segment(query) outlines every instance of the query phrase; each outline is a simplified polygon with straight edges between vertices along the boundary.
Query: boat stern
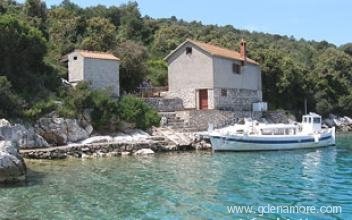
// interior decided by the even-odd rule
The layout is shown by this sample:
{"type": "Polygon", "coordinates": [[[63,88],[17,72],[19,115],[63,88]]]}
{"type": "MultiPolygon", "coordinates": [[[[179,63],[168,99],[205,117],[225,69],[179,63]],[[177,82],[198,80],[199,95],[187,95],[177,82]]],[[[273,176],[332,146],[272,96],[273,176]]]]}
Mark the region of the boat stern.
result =
{"type": "Polygon", "coordinates": [[[331,130],[332,141],[332,145],[336,145],[336,136],[335,131],[336,133],[336,128],[334,127],[332,127],[331,130]]]}

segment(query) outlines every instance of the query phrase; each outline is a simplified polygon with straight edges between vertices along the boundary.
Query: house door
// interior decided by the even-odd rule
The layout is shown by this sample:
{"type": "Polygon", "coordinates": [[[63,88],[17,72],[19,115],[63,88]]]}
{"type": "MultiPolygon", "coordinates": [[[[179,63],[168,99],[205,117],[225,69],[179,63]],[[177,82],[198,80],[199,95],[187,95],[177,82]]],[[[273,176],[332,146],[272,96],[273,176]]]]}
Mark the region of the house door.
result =
{"type": "Polygon", "coordinates": [[[208,90],[206,89],[201,89],[203,90],[199,90],[199,109],[208,109],[208,90]]]}

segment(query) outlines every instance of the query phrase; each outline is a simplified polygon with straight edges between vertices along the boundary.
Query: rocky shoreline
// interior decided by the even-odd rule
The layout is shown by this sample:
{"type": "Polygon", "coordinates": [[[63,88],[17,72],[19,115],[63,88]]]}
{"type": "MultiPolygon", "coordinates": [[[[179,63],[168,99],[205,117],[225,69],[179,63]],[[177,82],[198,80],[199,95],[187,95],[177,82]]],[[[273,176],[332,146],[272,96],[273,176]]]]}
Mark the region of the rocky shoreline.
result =
{"type": "Polygon", "coordinates": [[[164,145],[163,143],[155,141],[155,142],[126,143],[99,143],[93,144],[71,145],[67,146],[55,147],[36,149],[28,149],[20,150],[22,157],[28,159],[46,159],[51,160],[56,159],[79,158],[85,159],[103,157],[108,157],[130,155],[141,155],[165,152],[189,151],[194,150],[209,150],[212,148],[198,147],[198,148],[194,145],[183,146],[169,145],[164,145]]]}
{"type": "MultiPolygon", "coordinates": [[[[103,136],[93,132],[93,128],[89,122],[76,119],[52,118],[40,118],[34,126],[29,125],[25,126],[21,124],[12,124],[4,119],[0,119],[0,182],[11,182],[20,181],[25,178],[26,170],[23,158],[30,159],[39,159],[52,160],[72,158],[80,158],[84,159],[130,155],[143,155],[164,152],[191,151],[198,150],[211,150],[211,146],[208,140],[201,139],[197,133],[191,132],[182,132],[174,130],[168,127],[156,128],[152,129],[149,133],[136,129],[126,129],[125,131],[103,136]]],[[[348,117],[338,117],[331,114],[328,118],[323,120],[324,126],[330,127],[335,126],[337,131],[348,132],[352,131],[352,119],[348,117]]],[[[289,123],[295,119],[288,118],[287,114],[280,112],[272,115],[268,114],[263,120],[267,120],[271,123],[289,123]]]]}
{"type": "Polygon", "coordinates": [[[26,174],[26,166],[24,161],[18,151],[19,146],[15,143],[10,141],[1,140],[0,138],[0,184],[7,183],[13,183],[20,182],[24,180],[25,180],[26,174]]]}
{"type": "Polygon", "coordinates": [[[334,125],[337,129],[337,131],[346,132],[351,132],[352,130],[352,120],[351,118],[347,116],[341,117],[335,116],[337,115],[330,114],[328,118],[324,119],[323,124],[328,127],[333,127],[334,125]]]}

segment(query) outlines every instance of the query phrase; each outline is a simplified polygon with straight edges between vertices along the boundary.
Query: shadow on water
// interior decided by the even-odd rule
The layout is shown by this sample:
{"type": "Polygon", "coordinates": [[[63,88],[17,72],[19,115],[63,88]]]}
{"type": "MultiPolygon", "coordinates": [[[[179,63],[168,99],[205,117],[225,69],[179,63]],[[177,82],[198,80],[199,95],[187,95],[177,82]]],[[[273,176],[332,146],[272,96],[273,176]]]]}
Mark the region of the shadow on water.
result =
{"type": "Polygon", "coordinates": [[[331,150],[336,149],[336,146],[323,146],[325,147],[313,148],[294,149],[280,150],[260,150],[236,151],[220,151],[215,153],[218,154],[226,154],[230,153],[237,154],[259,154],[257,153],[264,154],[271,154],[276,153],[274,154],[281,153],[283,154],[288,153],[307,153],[314,152],[322,150],[331,150]]]}
{"type": "Polygon", "coordinates": [[[36,185],[42,185],[43,183],[43,179],[44,179],[46,175],[44,172],[40,172],[32,170],[28,168],[27,167],[27,171],[26,180],[24,181],[13,182],[7,183],[0,183],[0,188],[13,188],[28,187],[36,185]]]}

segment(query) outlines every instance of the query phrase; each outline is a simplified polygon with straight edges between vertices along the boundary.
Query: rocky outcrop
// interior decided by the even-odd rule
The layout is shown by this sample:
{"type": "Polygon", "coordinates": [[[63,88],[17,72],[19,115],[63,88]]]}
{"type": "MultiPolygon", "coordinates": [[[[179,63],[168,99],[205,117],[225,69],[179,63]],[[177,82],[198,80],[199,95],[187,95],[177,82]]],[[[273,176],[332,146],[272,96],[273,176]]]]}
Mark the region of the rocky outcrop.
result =
{"type": "Polygon", "coordinates": [[[196,150],[211,150],[212,148],[211,144],[208,141],[204,140],[200,140],[196,142],[196,140],[192,145],[192,147],[196,150]]]}
{"type": "Polygon", "coordinates": [[[0,140],[0,183],[9,183],[21,181],[25,180],[26,171],[26,167],[24,161],[18,151],[18,146],[15,142],[0,140]]]}
{"type": "Polygon", "coordinates": [[[334,126],[339,130],[344,132],[348,132],[352,131],[352,120],[351,118],[347,116],[341,117],[335,116],[337,115],[330,114],[329,117],[330,118],[324,119],[323,124],[324,124],[329,127],[333,127],[334,126]]]}
{"type": "Polygon", "coordinates": [[[264,120],[264,122],[271,123],[285,123],[285,124],[294,122],[296,119],[293,115],[286,111],[282,110],[278,110],[274,111],[267,111],[263,113],[263,119],[259,120],[261,121],[264,120]]]}
{"type": "Polygon", "coordinates": [[[24,148],[33,148],[44,147],[48,147],[49,145],[45,140],[44,138],[39,135],[35,133],[34,129],[31,127],[26,127],[22,125],[18,124],[11,125],[11,123],[4,119],[0,119],[0,136],[1,136],[6,140],[15,142],[19,147],[24,148]]]}
{"type": "Polygon", "coordinates": [[[137,129],[129,129],[122,132],[118,132],[114,134],[102,136],[93,136],[83,140],[78,143],[82,144],[86,144],[103,143],[131,143],[144,142],[148,142],[150,137],[151,136],[147,133],[141,130],[137,129]]]}
{"type": "Polygon", "coordinates": [[[80,142],[81,144],[85,144],[102,143],[106,143],[113,142],[113,137],[109,136],[94,136],[87,138],[80,142]]]}
{"type": "Polygon", "coordinates": [[[70,143],[76,142],[88,138],[93,131],[93,127],[89,124],[85,123],[85,124],[81,123],[80,121],[76,119],[54,118],[42,118],[38,120],[38,121],[35,127],[38,134],[39,134],[49,143],[55,145],[64,145],[70,143]]]}
{"type": "Polygon", "coordinates": [[[154,151],[150,149],[144,148],[145,149],[141,149],[135,152],[134,155],[145,155],[154,154],[154,151]]]}

